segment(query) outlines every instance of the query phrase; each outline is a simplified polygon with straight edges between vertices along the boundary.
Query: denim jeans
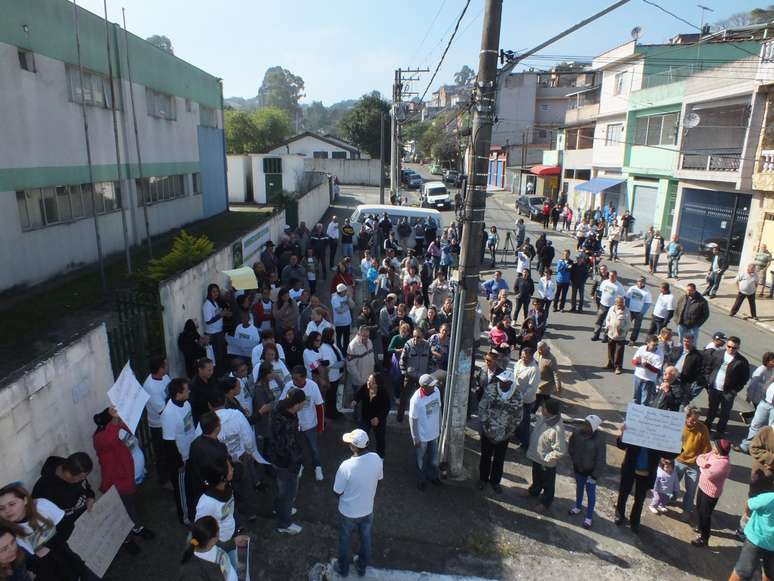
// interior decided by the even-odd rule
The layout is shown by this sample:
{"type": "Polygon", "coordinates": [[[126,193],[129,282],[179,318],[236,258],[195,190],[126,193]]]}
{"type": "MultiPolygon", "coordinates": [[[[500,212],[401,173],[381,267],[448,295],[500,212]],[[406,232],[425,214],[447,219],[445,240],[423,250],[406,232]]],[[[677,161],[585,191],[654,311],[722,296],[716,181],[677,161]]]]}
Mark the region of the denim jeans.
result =
{"type": "Polygon", "coordinates": [[[523,450],[525,451],[529,448],[531,415],[532,404],[528,404],[524,403],[522,409],[522,418],[517,430],[517,436],[523,450]]]}
{"type": "Polygon", "coordinates": [[[764,400],[760,401],[755,410],[755,414],[750,424],[747,436],[740,444],[740,448],[746,453],[749,453],[749,448],[751,441],[760,430],[767,426],[774,424],[774,406],[768,403],[764,400]]]}
{"type": "Polygon", "coordinates": [[[574,474],[576,485],[576,502],[575,507],[580,510],[583,506],[584,488],[588,498],[588,502],[586,514],[586,518],[592,519],[596,501],[596,481],[592,482],[591,477],[576,473],[574,474]]]}
{"type": "Polygon", "coordinates": [[[633,399],[635,403],[646,406],[649,405],[655,396],[656,390],[656,386],[654,382],[642,379],[636,376],[634,378],[634,394],[633,399]]]}
{"type": "Polygon", "coordinates": [[[632,323],[632,329],[630,339],[632,342],[636,342],[638,338],[641,329],[643,318],[643,312],[630,312],[630,316],[632,323]]]}
{"type": "Polygon", "coordinates": [[[357,518],[349,518],[340,513],[338,515],[338,567],[342,577],[346,577],[349,571],[351,552],[351,540],[353,528],[357,528],[360,542],[357,567],[360,571],[364,572],[371,558],[371,539],[373,519],[373,514],[357,518]]]}
{"type": "Polygon", "coordinates": [[[353,244],[351,243],[342,243],[342,256],[345,257],[352,257],[353,255],[353,244]]]}
{"type": "Polygon", "coordinates": [[[301,441],[306,442],[306,447],[311,457],[311,465],[313,469],[321,465],[319,451],[317,428],[315,427],[308,430],[301,431],[304,437],[301,441]]]}
{"type": "Polygon", "coordinates": [[[684,511],[690,513],[694,511],[694,506],[696,491],[698,483],[699,473],[698,467],[694,464],[688,465],[675,460],[675,468],[678,480],[679,481],[685,478],[685,492],[682,503],[684,511]]]}
{"type": "Polygon", "coordinates": [[[415,448],[416,466],[416,474],[418,482],[423,482],[433,480],[439,477],[438,471],[439,461],[439,439],[437,438],[428,442],[422,442],[419,448],[415,448]]]}
{"type": "Polygon", "coordinates": [[[719,272],[713,272],[708,275],[708,285],[706,291],[707,296],[715,296],[719,288],[721,282],[722,276],[719,272]]]}
{"type": "Polygon", "coordinates": [[[292,508],[296,497],[298,486],[298,469],[290,469],[274,466],[276,474],[277,490],[277,494],[274,501],[278,528],[286,528],[292,523],[291,516],[292,508]]]}
{"type": "Polygon", "coordinates": [[[679,275],[679,257],[669,256],[668,259],[668,277],[673,277],[677,278],[679,275]]]}

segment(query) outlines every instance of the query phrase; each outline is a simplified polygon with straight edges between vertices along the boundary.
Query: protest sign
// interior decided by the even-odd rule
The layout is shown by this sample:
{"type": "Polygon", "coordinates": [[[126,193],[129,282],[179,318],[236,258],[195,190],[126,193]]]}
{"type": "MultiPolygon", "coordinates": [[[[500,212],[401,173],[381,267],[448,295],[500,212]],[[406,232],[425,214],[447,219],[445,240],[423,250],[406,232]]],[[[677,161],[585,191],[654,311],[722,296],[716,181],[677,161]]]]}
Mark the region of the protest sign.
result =
{"type": "Polygon", "coordinates": [[[623,443],[635,445],[661,451],[679,453],[682,448],[682,433],[685,422],[685,414],[681,412],[674,412],[641,405],[630,402],[627,408],[625,423],[625,429],[622,439],[623,443]]]}
{"type": "Polygon", "coordinates": [[[132,528],[133,524],[126,511],[115,487],[111,487],[94,505],[91,511],[84,512],[76,521],[73,532],[68,541],[70,548],[83,559],[88,567],[99,577],[103,577],[132,528]]]}
{"type": "Polygon", "coordinates": [[[132,433],[135,434],[137,425],[138,424],[145,406],[150,397],[137,380],[128,361],[122,370],[118,378],[107,394],[112,406],[116,408],[117,413],[132,433]]]}

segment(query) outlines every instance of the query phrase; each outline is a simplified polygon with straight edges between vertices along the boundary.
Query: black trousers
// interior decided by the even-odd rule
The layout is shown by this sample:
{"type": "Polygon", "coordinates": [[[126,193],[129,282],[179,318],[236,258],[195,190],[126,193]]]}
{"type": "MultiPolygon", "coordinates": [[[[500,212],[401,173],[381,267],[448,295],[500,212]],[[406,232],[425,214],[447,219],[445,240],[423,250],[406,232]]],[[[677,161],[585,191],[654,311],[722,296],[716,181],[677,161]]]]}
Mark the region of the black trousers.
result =
{"type": "Polygon", "coordinates": [[[155,457],[156,469],[159,482],[162,485],[166,484],[170,479],[170,475],[165,463],[165,451],[163,445],[162,428],[158,428],[150,427],[151,437],[151,442],[155,457]]]}
{"type": "Polygon", "coordinates": [[[332,239],[328,242],[329,250],[329,265],[330,269],[334,269],[335,263],[336,254],[338,242],[332,239]]]}
{"type": "Polygon", "coordinates": [[[705,423],[709,429],[717,416],[718,418],[717,432],[722,433],[724,432],[731,413],[736,393],[732,392],[722,392],[710,386],[708,390],[709,402],[707,417],[705,423]]]}
{"type": "Polygon", "coordinates": [[[553,305],[555,312],[558,308],[564,310],[566,302],[566,299],[570,283],[557,283],[557,289],[556,294],[554,298],[553,305]]]}
{"type": "Polygon", "coordinates": [[[607,334],[605,328],[605,321],[610,307],[599,305],[597,310],[593,336],[598,339],[601,332],[606,338],[607,334]]]}
{"type": "Polygon", "coordinates": [[[583,310],[584,302],[585,284],[571,284],[571,308],[574,310],[578,309],[583,310]],[[575,302],[577,298],[578,302],[575,302]]]}
{"type": "Polygon", "coordinates": [[[344,354],[346,354],[350,340],[351,326],[348,325],[344,326],[335,326],[336,338],[336,344],[340,351],[344,354]]]}
{"type": "Polygon", "coordinates": [[[411,397],[418,387],[418,378],[414,378],[410,376],[406,375],[401,390],[400,395],[399,406],[397,412],[397,421],[402,423],[405,411],[408,406],[411,397]]]}
{"type": "Polygon", "coordinates": [[[648,484],[649,480],[647,476],[641,476],[634,473],[622,473],[619,489],[616,511],[621,518],[625,518],[626,506],[628,498],[634,487],[634,500],[629,519],[630,523],[636,527],[640,522],[643,505],[648,491],[650,487],[648,484]]]}
{"type": "Polygon", "coordinates": [[[701,538],[706,542],[710,538],[711,532],[711,516],[719,499],[711,497],[698,488],[697,495],[697,505],[698,527],[701,538]]]}
{"type": "Polygon", "coordinates": [[[508,446],[508,439],[498,443],[492,442],[487,436],[481,433],[481,454],[479,468],[479,479],[483,482],[489,482],[493,484],[499,484],[502,477],[505,457],[508,446]]]}
{"type": "Polygon", "coordinates": [[[376,452],[383,460],[385,456],[386,440],[386,421],[384,422],[380,421],[379,426],[372,426],[368,420],[365,421],[361,420],[360,424],[360,428],[368,434],[373,433],[376,444],[376,452]]]}
{"type": "Polygon", "coordinates": [[[648,333],[650,335],[658,335],[663,327],[667,325],[666,319],[654,315],[652,318],[648,333]]]}
{"type": "Polygon", "coordinates": [[[741,306],[745,299],[747,299],[749,303],[750,313],[752,317],[757,318],[755,294],[754,291],[751,295],[746,295],[740,292],[737,295],[734,303],[732,307],[730,312],[732,316],[736,314],[739,310],[741,306]]]}
{"type": "Polygon", "coordinates": [[[528,490],[530,495],[535,497],[540,496],[540,501],[547,509],[551,504],[555,495],[556,467],[547,467],[533,461],[532,466],[532,484],[528,490]]]}
{"type": "Polygon", "coordinates": [[[531,297],[523,298],[520,297],[517,301],[515,308],[513,312],[513,322],[515,323],[519,316],[519,310],[523,311],[522,319],[526,319],[530,305],[531,301],[531,297]]]}
{"type": "Polygon", "coordinates": [[[339,413],[337,407],[337,394],[340,381],[336,380],[337,381],[332,381],[323,395],[325,416],[329,418],[335,418],[339,416],[339,413]]]}

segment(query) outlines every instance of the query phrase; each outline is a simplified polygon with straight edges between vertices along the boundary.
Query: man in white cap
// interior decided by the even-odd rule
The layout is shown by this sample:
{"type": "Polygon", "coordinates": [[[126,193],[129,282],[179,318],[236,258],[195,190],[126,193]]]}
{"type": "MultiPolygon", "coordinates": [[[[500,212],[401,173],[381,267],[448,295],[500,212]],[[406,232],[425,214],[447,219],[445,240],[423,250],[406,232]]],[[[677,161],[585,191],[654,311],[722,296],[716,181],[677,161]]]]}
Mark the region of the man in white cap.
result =
{"type": "Polygon", "coordinates": [[[371,554],[371,543],[374,499],[379,480],[383,479],[383,463],[378,454],[368,451],[369,438],[366,432],[361,429],[356,429],[343,435],[342,440],[348,444],[352,453],[352,457],[342,462],[336,474],[333,490],[339,496],[338,543],[338,560],[334,567],[336,573],[343,577],[348,577],[350,562],[352,529],[357,528],[360,539],[360,546],[356,567],[360,576],[364,576],[371,554]]]}
{"type": "Polygon", "coordinates": [[[336,334],[336,339],[337,345],[342,352],[345,352],[350,341],[350,331],[352,324],[352,314],[351,310],[355,305],[350,295],[347,285],[341,283],[336,286],[336,292],[331,297],[331,306],[336,334]]]}
{"type": "Polygon", "coordinates": [[[423,491],[428,480],[436,485],[441,485],[438,471],[439,461],[439,443],[441,412],[441,402],[440,393],[436,387],[438,380],[430,374],[424,373],[419,379],[419,389],[415,391],[410,400],[409,408],[410,428],[416,455],[416,465],[417,487],[423,491]]]}
{"type": "Polygon", "coordinates": [[[483,490],[488,481],[495,492],[502,493],[501,481],[505,456],[510,438],[515,432],[521,421],[523,411],[522,406],[522,394],[515,384],[512,369],[505,369],[496,376],[496,381],[488,382],[484,387],[479,403],[478,412],[481,428],[481,451],[478,489],[483,490]]]}

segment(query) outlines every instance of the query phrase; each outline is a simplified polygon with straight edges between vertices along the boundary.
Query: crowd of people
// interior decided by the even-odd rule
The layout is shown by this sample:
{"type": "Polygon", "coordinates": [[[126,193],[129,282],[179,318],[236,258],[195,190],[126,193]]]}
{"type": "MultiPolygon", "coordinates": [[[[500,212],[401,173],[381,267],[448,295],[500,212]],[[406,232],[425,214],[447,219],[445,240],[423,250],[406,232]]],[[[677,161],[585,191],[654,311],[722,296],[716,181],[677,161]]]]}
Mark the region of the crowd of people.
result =
{"type": "MultiPolygon", "coordinates": [[[[354,566],[361,576],[370,562],[374,499],[386,454],[412,449],[417,490],[441,486],[439,442],[454,309],[455,284],[449,279],[460,254],[461,229],[455,222],[443,229],[432,220],[394,222],[386,215],[367,216],[357,231],[348,220],[287,229],[278,242],[268,241],[254,266],[257,289],[209,284],[199,320],[188,319],[177,341],[185,362],[185,374],[171,379],[165,356],[152,357],[143,386],[149,396],[146,411],[157,481],[172,493],[180,523],[189,529],[189,540],[180,565],[179,580],[237,579],[237,550],[248,546],[250,524],[258,518],[261,491],[273,491],[273,510],[278,534],[297,535],[303,528],[294,521],[300,479],[325,482],[319,438],[331,421],[347,426],[342,440],[352,455],[339,466],[332,487],[339,500],[337,573],[349,575],[354,529],[361,540],[354,566]],[[407,420],[410,438],[388,443],[387,419],[394,408],[397,423],[407,420]]],[[[693,285],[677,300],[666,282],[653,298],[643,277],[627,288],[604,260],[603,239],[611,264],[634,219],[627,213],[619,218],[611,207],[583,214],[558,205],[543,214],[576,237],[577,257],[568,250],[558,255],[544,232],[531,245],[522,219],[516,225],[516,279],[509,282],[499,269],[481,283],[482,301],[474,330],[482,365],[473,372],[468,413],[481,434],[477,489],[500,493],[508,446],[520,448],[531,467],[531,484],[522,491],[538,511],[552,510],[558,468],[565,464],[573,472],[577,495],[568,515],[583,515],[582,527],[593,527],[597,483],[608,469],[603,419],[590,413],[574,427],[562,420],[562,376],[546,336],[551,313],[595,311],[591,340],[608,343],[599,365],[619,375],[629,363],[633,367],[632,402],[685,414],[682,451],[678,454],[626,444],[621,430],[615,443],[623,451],[615,523],[637,532],[648,492],[653,496],[648,508],[655,516],[671,511],[680,496],[680,517],[696,526],[695,547],[710,542],[712,513],[728,477],[731,450],[753,457],[748,500],[741,511],[738,535],[745,543],[733,575],[749,579],[760,558],[770,578],[774,561],[774,353],[766,353],[756,369],[739,352],[740,338],[718,331],[704,348],[696,345],[699,330],[710,318],[707,301],[693,285]],[[743,441],[732,443],[725,434],[735,398],[743,389],[754,410],[748,414],[749,431],[743,441]],[[705,418],[691,402],[705,390],[710,400],[705,418]]],[[[80,451],[67,458],[49,457],[31,494],[17,482],[0,489],[0,578],[24,580],[29,569],[40,579],[93,579],[93,574],[66,543],[76,519],[95,502],[88,479],[94,460],[80,451]]],[[[148,476],[142,449],[111,407],[95,416],[94,447],[102,472],[101,492],[115,486],[134,525],[124,547],[135,554],[155,534],[139,522],[136,488],[148,476]]],[[[678,258],[655,232],[644,257],[654,273],[662,250],[668,254],[670,276],[678,277],[678,258]]],[[[488,250],[493,268],[497,258],[498,230],[491,226],[483,237],[482,255],[488,250]]]]}

